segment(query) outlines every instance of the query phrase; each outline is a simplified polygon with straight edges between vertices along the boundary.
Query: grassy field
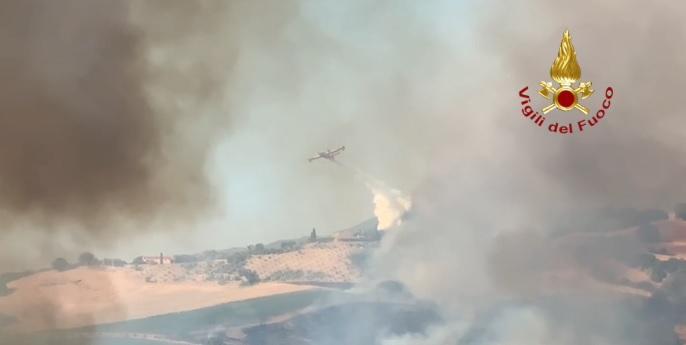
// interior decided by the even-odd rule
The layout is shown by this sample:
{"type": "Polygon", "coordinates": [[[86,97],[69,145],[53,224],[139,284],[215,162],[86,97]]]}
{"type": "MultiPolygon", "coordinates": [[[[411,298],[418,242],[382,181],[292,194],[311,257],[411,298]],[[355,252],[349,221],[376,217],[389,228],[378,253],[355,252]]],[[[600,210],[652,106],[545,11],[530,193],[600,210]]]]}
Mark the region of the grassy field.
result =
{"type": "Polygon", "coordinates": [[[164,345],[163,343],[156,341],[137,340],[133,339],[108,339],[98,338],[96,342],[97,345],[164,345]]]}
{"type": "MultiPolygon", "coordinates": [[[[117,323],[97,326],[96,332],[104,332],[151,333],[172,336],[180,336],[189,334],[194,331],[211,329],[217,327],[233,327],[264,322],[276,316],[295,312],[324,299],[337,292],[321,290],[305,291],[235,302],[197,310],[163,315],[117,323]]],[[[87,329],[81,329],[78,331],[90,331],[87,329]]]]}
{"type": "Polygon", "coordinates": [[[188,341],[192,343],[203,343],[207,336],[217,331],[248,326],[255,326],[266,322],[276,317],[296,313],[306,307],[348,296],[345,292],[331,290],[314,289],[303,291],[228,303],[206,308],[102,325],[41,333],[34,335],[43,340],[30,343],[58,345],[94,344],[103,345],[160,345],[166,342],[114,337],[105,334],[138,334],[158,335],[164,338],[188,341]],[[84,334],[90,334],[92,338],[84,342],[85,338],[75,342],[69,340],[84,334]]]}

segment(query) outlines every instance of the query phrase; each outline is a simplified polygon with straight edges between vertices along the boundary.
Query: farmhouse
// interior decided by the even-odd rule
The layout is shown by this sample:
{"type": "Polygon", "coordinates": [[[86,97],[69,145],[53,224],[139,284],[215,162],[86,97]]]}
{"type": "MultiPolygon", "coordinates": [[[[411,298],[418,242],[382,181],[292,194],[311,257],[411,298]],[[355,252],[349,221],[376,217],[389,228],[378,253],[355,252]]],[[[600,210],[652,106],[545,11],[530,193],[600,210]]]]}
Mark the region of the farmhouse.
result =
{"type": "Polygon", "coordinates": [[[168,256],[164,256],[161,252],[159,256],[145,256],[141,257],[142,262],[145,264],[170,264],[174,263],[173,257],[168,256]]]}

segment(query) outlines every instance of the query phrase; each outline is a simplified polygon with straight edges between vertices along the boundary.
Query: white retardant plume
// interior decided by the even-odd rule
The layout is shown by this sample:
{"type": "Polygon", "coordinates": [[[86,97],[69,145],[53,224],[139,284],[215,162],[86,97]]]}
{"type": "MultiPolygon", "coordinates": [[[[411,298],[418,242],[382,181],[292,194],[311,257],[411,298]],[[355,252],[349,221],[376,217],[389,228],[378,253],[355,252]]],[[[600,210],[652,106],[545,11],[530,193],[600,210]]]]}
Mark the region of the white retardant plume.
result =
{"type": "Polygon", "coordinates": [[[380,181],[369,181],[365,183],[373,195],[374,209],[374,214],[378,221],[377,230],[388,230],[401,224],[404,216],[412,207],[412,201],[410,196],[397,189],[390,188],[380,181]]]}
{"type": "MultiPolygon", "coordinates": [[[[404,217],[412,208],[412,199],[408,194],[398,189],[390,187],[384,182],[365,173],[359,169],[355,169],[357,178],[363,180],[366,186],[373,195],[374,210],[374,214],[378,221],[377,230],[387,230],[393,228],[402,224],[404,217]]],[[[346,166],[336,162],[342,166],[346,166]]]]}

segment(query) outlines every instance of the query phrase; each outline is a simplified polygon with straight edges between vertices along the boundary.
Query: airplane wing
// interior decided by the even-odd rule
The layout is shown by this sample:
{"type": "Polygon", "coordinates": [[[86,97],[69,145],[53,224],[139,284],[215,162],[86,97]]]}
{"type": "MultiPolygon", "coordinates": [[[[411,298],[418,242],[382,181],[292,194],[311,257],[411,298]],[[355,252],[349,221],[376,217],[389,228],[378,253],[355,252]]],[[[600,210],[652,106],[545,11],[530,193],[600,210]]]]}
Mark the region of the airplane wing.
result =
{"type": "Polygon", "coordinates": [[[341,146],[341,147],[331,152],[334,154],[338,154],[345,150],[345,146],[341,146]]]}

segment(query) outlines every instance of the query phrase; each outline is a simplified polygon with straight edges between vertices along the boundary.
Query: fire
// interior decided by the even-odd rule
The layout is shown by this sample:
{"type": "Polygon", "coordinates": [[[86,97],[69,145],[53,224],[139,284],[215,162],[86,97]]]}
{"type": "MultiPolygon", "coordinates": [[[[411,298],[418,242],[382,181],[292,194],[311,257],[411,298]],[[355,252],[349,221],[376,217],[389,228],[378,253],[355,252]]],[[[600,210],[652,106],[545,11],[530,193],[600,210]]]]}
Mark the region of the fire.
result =
{"type": "Polygon", "coordinates": [[[563,36],[558,54],[550,70],[551,78],[563,86],[568,86],[574,83],[581,78],[581,70],[576,58],[576,53],[568,30],[566,30],[563,35],[563,36]]]}

